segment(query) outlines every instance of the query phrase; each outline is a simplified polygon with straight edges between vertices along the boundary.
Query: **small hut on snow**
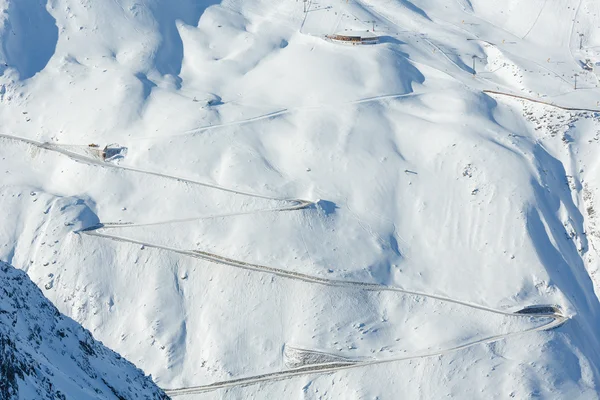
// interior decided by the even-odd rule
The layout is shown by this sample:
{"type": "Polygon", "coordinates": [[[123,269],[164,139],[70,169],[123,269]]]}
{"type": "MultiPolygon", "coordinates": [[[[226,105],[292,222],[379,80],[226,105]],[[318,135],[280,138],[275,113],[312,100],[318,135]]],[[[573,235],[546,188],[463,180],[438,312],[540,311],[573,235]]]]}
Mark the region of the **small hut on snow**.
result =
{"type": "Polygon", "coordinates": [[[379,37],[374,33],[370,31],[346,31],[326,36],[329,39],[336,42],[355,45],[376,44],[379,42],[379,37]]]}

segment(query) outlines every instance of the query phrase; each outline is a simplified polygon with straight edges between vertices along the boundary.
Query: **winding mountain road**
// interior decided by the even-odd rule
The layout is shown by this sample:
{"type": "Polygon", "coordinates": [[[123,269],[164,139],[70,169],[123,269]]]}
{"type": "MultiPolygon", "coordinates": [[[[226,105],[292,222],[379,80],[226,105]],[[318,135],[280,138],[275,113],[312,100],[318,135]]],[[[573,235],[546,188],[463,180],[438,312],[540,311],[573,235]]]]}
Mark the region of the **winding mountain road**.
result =
{"type": "MultiPolygon", "coordinates": [[[[295,368],[198,386],[168,390],[165,392],[170,396],[175,396],[201,393],[231,387],[283,380],[306,375],[330,373],[342,370],[441,355],[480,344],[493,342],[517,335],[556,328],[567,321],[568,317],[563,316],[559,308],[553,308],[553,313],[537,313],[529,307],[527,313],[514,312],[495,309],[490,307],[440,295],[366,282],[332,279],[289,270],[247,262],[200,250],[180,249],[110,234],[110,229],[140,227],[207,218],[216,218],[264,212],[277,212],[301,210],[316,206],[313,202],[297,199],[284,199],[246,192],[167,174],[118,165],[71,151],[62,146],[4,134],[0,134],[0,139],[21,142],[44,150],[56,152],[66,156],[75,161],[101,167],[114,168],[210,188],[240,195],[290,203],[287,206],[251,211],[146,223],[103,223],[74,233],[89,236],[112,240],[174,253],[207,261],[213,263],[257,272],[270,274],[284,278],[318,285],[376,292],[395,292],[400,294],[432,299],[501,315],[512,318],[526,319],[530,321],[540,321],[535,326],[521,331],[505,333],[472,340],[452,347],[400,357],[384,359],[338,361],[306,365],[295,368]]],[[[364,101],[402,96],[391,95],[371,98],[364,101]]]]}
{"type": "Polygon", "coordinates": [[[237,260],[212,253],[198,250],[185,250],[119,236],[103,233],[107,228],[92,227],[85,230],[79,231],[78,233],[130,244],[177,253],[186,256],[204,260],[212,263],[231,266],[242,269],[271,274],[288,279],[327,286],[383,292],[394,292],[442,301],[506,316],[517,317],[523,318],[523,314],[517,314],[510,312],[499,310],[493,308],[440,295],[410,290],[398,287],[380,285],[380,284],[356,281],[331,279],[283,269],[237,260]]]}
{"type": "MultiPolygon", "coordinates": [[[[558,313],[553,314],[528,314],[528,316],[545,320],[544,324],[526,330],[490,336],[445,349],[407,356],[385,359],[364,361],[328,363],[309,365],[276,372],[267,373],[243,378],[217,382],[205,385],[174,389],[166,389],[165,392],[172,397],[184,395],[198,394],[238,386],[245,386],[267,382],[274,382],[308,375],[332,373],[344,370],[423,358],[439,356],[481,344],[491,343],[511,337],[528,333],[553,329],[563,324],[569,319],[558,313]]],[[[515,316],[525,316],[521,314],[509,314],[515,316]]]]}
{"type": "Polygon", "coordinates": [[[198,386],[166,390],[168,396],[175,396],[200,393],[237,386],[243,386],[267,382],[277,381],[301,376],[334,372],[348,369],[436,356],[463,349],[479,344],[490,343],[511,337],[528,333],[553,329],[565,323],[569,318],[563,315],[558,307],[553,307],[554,312],[550,314],[533,312],[531,307],[526,308],[527,313],[505,311],[444,296],[364,282],[329,279],[297,272],[245,262],[198,250],[183,250],[117,236],[103,233],[104,228],[96,229],[81,231],[82,234],[173,252],[186,256],[200,259],[214,263],[259,272],[272,274],[284,278],[320,285],[364,290],[368,291],[393,292],[438,300],[509,317],[531,320],[538,319],[544,323],[525,330],[490,336],[471,341],[452,347],[440,350],[408,356],[378,360],[338,362],[309,365],[286,370],[198,386]]]}
{"type": "Polygon", "coordinates": [[[115,164],[91,157],[86,156],[66,149],[58,145],[46,142],[40,142],[30,139],[4,134],[0,134],[0,139],[10,140],[23,143],[28,144],[37,148],[62,154],[70,158],[75,161],[95,166],[118,169],[159,177],[184,183],[206,187],[221,191],[249,197],[286,202],[290,202],[296,205],[307,204],[313,204],[305,200],[293,199],[286,199],[257,194],[233,189],[213,184],[197,181],[187,178],[151,171],[138,169],[121,165],[115,164]]]}

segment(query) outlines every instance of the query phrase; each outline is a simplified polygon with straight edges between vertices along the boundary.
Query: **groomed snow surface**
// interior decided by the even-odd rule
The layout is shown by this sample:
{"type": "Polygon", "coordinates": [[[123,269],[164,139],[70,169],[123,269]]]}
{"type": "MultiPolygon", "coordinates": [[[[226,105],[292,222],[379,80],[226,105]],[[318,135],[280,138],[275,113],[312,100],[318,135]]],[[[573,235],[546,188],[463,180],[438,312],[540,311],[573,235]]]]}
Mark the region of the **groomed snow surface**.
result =
{"type": "MultiPolygon", "coordinates": [[[[600,257],[600,156],[600,92],[596,72],[583,69],[582,61],[600,62],[600,7],[596,0],[314,0],[306,2],[291,0],[0,0],[0,259],[26,272],[58,309],[153,378],[172,397],[187,399],[255,398],[276,399],[599,398],[600,386],[600,257]],[[350,46],[328,40],[327,34],[372,31],[380,37],[378,45],[350,46]],[[531,313],[514,313],[532,305],[548,305],[531,313]]],[[[85,398],[73,391],[66,397],[85,398]]]]}

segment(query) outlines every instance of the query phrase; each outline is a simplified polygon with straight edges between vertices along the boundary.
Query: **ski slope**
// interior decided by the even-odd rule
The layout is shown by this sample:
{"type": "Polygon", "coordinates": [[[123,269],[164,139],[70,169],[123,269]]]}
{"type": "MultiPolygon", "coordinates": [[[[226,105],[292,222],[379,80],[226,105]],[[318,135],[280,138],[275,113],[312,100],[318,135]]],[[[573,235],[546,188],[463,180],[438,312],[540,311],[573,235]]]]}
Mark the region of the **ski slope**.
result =
{"type": "Polygon", "coordinates": [[[304,3],[291,0],[167,0],[93,2],[81,0],[0,0],[0,174],[0,203],[4,211],[0,232],[0,259],[24,270],[61,312],[80,323],[106,345],[146,371],[167,394],[181,398],[483,398],[598,398],[600,303],[598,199],[600,195],[600,94],[596,72],[583,70],[581,61],[600,62],[600,8],[593,0],[520,0],[491,2],[484,0],[314,0],[304,3]],[[330,42],[327,34],[373,30],[381,38],[378,45],[354,46],[330,42]],[[126,156],[106,162],[89,150],[89,144],[118,144],[127,150],[126,156]],[[532,305],[556,306],[554,314],[521,314],[517,311],[532,305]]]}

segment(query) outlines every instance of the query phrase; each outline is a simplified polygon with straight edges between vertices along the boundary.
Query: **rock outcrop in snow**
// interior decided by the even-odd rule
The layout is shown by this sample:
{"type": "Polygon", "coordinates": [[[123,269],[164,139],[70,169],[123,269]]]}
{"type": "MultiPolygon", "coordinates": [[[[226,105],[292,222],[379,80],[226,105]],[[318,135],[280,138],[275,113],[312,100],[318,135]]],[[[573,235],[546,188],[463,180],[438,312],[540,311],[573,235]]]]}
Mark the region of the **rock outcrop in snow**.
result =
{"type": "Polygon", "coordinates": [[[0,262],[0,398],[8,400],[15,399],[153,399],[165,399],[169,398],[141,370],[93,338],[91,334],[74,321],[60,313],[44,296],[26,274],[5,263],[0,262]]]}

